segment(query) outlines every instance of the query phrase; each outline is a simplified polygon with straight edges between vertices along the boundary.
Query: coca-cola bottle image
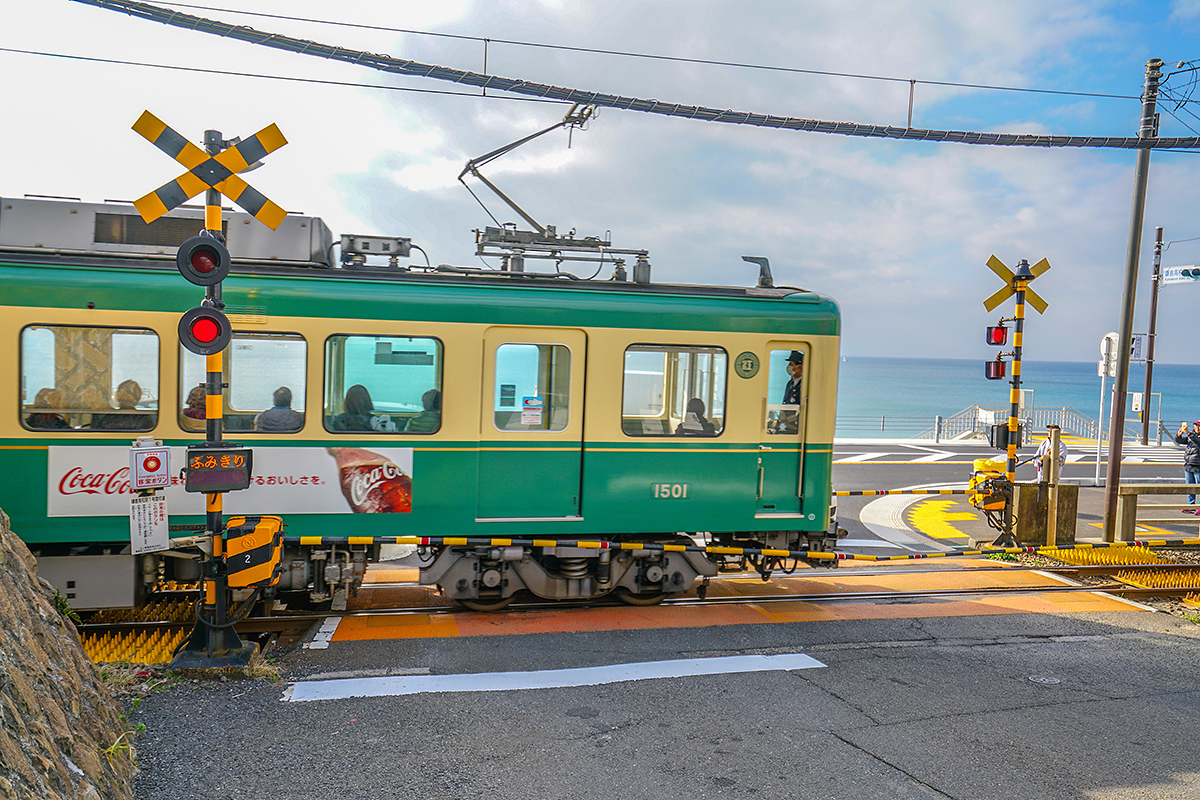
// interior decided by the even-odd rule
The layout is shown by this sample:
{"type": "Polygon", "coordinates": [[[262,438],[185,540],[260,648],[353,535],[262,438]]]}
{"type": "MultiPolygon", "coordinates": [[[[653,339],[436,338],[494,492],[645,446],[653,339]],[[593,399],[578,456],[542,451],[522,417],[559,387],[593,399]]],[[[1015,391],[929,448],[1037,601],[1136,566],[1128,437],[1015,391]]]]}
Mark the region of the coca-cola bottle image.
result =
{"type": "Polygon", "coordinates": [[[387,457],[367,450],[354,448],[327,448],[328,452],[335,457],[342,492],[354,513],[411,513],[411,498],[412,486],[411,477],[387,457]]]}

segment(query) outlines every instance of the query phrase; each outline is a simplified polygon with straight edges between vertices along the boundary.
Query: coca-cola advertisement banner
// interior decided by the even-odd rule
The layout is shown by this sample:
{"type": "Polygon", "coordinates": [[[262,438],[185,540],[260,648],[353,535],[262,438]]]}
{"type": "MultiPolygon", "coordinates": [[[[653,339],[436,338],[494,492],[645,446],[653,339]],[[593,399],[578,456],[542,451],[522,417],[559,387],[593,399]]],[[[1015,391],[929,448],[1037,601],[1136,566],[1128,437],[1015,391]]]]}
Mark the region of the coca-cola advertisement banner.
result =
{"type": "MultiPolygon", "coordinates": [[[[413,448],[380,448],[375,450],[335,448],[254,447],[254,473],[248,490],[226,493],[222,506],[227,514],[286,514],[409,513],[412,503],[413,448]]],[[[122,446],[50,446],[48,460],[47,493],[48,517],[100,516],[128,516],[130,512],[130,448],[122,446]]],[[[201,515],[205,513],[205,495],[185,492],[179,472],[186,462],[186,447],[170,447],[171,486],[164,491],[170,515],[201,515]]]]}

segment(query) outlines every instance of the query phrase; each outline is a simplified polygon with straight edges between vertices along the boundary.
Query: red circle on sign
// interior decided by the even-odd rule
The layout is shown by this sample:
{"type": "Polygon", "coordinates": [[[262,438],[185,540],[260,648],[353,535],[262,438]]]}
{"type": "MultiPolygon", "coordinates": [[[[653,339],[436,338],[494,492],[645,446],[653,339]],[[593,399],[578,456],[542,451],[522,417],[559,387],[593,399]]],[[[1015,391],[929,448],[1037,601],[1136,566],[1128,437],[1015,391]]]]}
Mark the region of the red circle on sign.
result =
{"type": "Polygon", "coordinates": [[[156,472],[162,464],[156,456],[148,456],[143,462],[143,469],[149,472],[156,472]]]}

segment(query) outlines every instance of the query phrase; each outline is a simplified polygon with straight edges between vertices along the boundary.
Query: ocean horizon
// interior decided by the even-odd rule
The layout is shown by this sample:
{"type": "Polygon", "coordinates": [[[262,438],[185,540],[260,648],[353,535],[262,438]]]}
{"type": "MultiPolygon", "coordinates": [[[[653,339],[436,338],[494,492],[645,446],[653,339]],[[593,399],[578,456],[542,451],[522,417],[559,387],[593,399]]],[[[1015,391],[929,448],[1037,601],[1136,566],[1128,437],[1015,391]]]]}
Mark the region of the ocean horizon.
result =
{"type": "MultiPolygon", "coordinates": [[[[949,417],[975,405],[988,409],[1009,409],[1011,361],[1006,380],[987,380],[984,375],[985,358],[967,359],[898,358],[845,356],[839,365],[837,436],[846,437],[908,438],[934,426],[936,416],[949,417]]],[[[1069,409],[1093,421],[1100,417],[1101,385],[1096,362],[1056,362],[1022,361],[1022,389],[1034,410],[1069,409]]],[[[1159,418],[1173,435],[1181,421],[1200,420],[1200,366],[1154,363],[1149,408],[1153,440],[1159,418]]],[[[1131,363],[1126,408],[1126,426],[1138,425],[1138,415],[1131,410],[1132,392],[1144,392],[1145,364],[1131,363]]],[[[1104,421],[1107,426],[1113,378],[1104,379],[1104,421]]]]}

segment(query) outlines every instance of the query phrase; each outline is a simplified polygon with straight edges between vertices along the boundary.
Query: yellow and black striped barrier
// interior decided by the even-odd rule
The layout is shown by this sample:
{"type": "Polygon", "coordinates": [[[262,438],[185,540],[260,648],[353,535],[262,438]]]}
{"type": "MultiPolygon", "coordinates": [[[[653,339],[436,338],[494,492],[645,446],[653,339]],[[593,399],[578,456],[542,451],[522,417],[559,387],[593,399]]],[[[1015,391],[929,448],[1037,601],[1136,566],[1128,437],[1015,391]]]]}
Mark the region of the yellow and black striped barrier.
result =
{"type": "Polygon", "coordinates": [[[301,536],[284,538],[286,543],[305,546],[400,544],[423,546],[457,546],[490,547],[524,546],[533,547],[566,547],[601,550],[643,550],[673,552],[698,552],[723,555],[773,557],[816,560],[857,560],[877,562],[967,556],[1029,553],[1034,554],[1045,551],[1060,551],[1131,547],[1171,547],[1200,545],[1200,539],[1156,540],[1138,540],[1123,542],[1084,543],[1050,546],[1023,546],[983,549],[959,549],[942,552],[884,556],[846,553],[833,551],[800,551],[760,548],[744,548],[710,545],[694,545],[540,538],[437,537],[396,536],[392,537],[342,537],[301,536]]]}

